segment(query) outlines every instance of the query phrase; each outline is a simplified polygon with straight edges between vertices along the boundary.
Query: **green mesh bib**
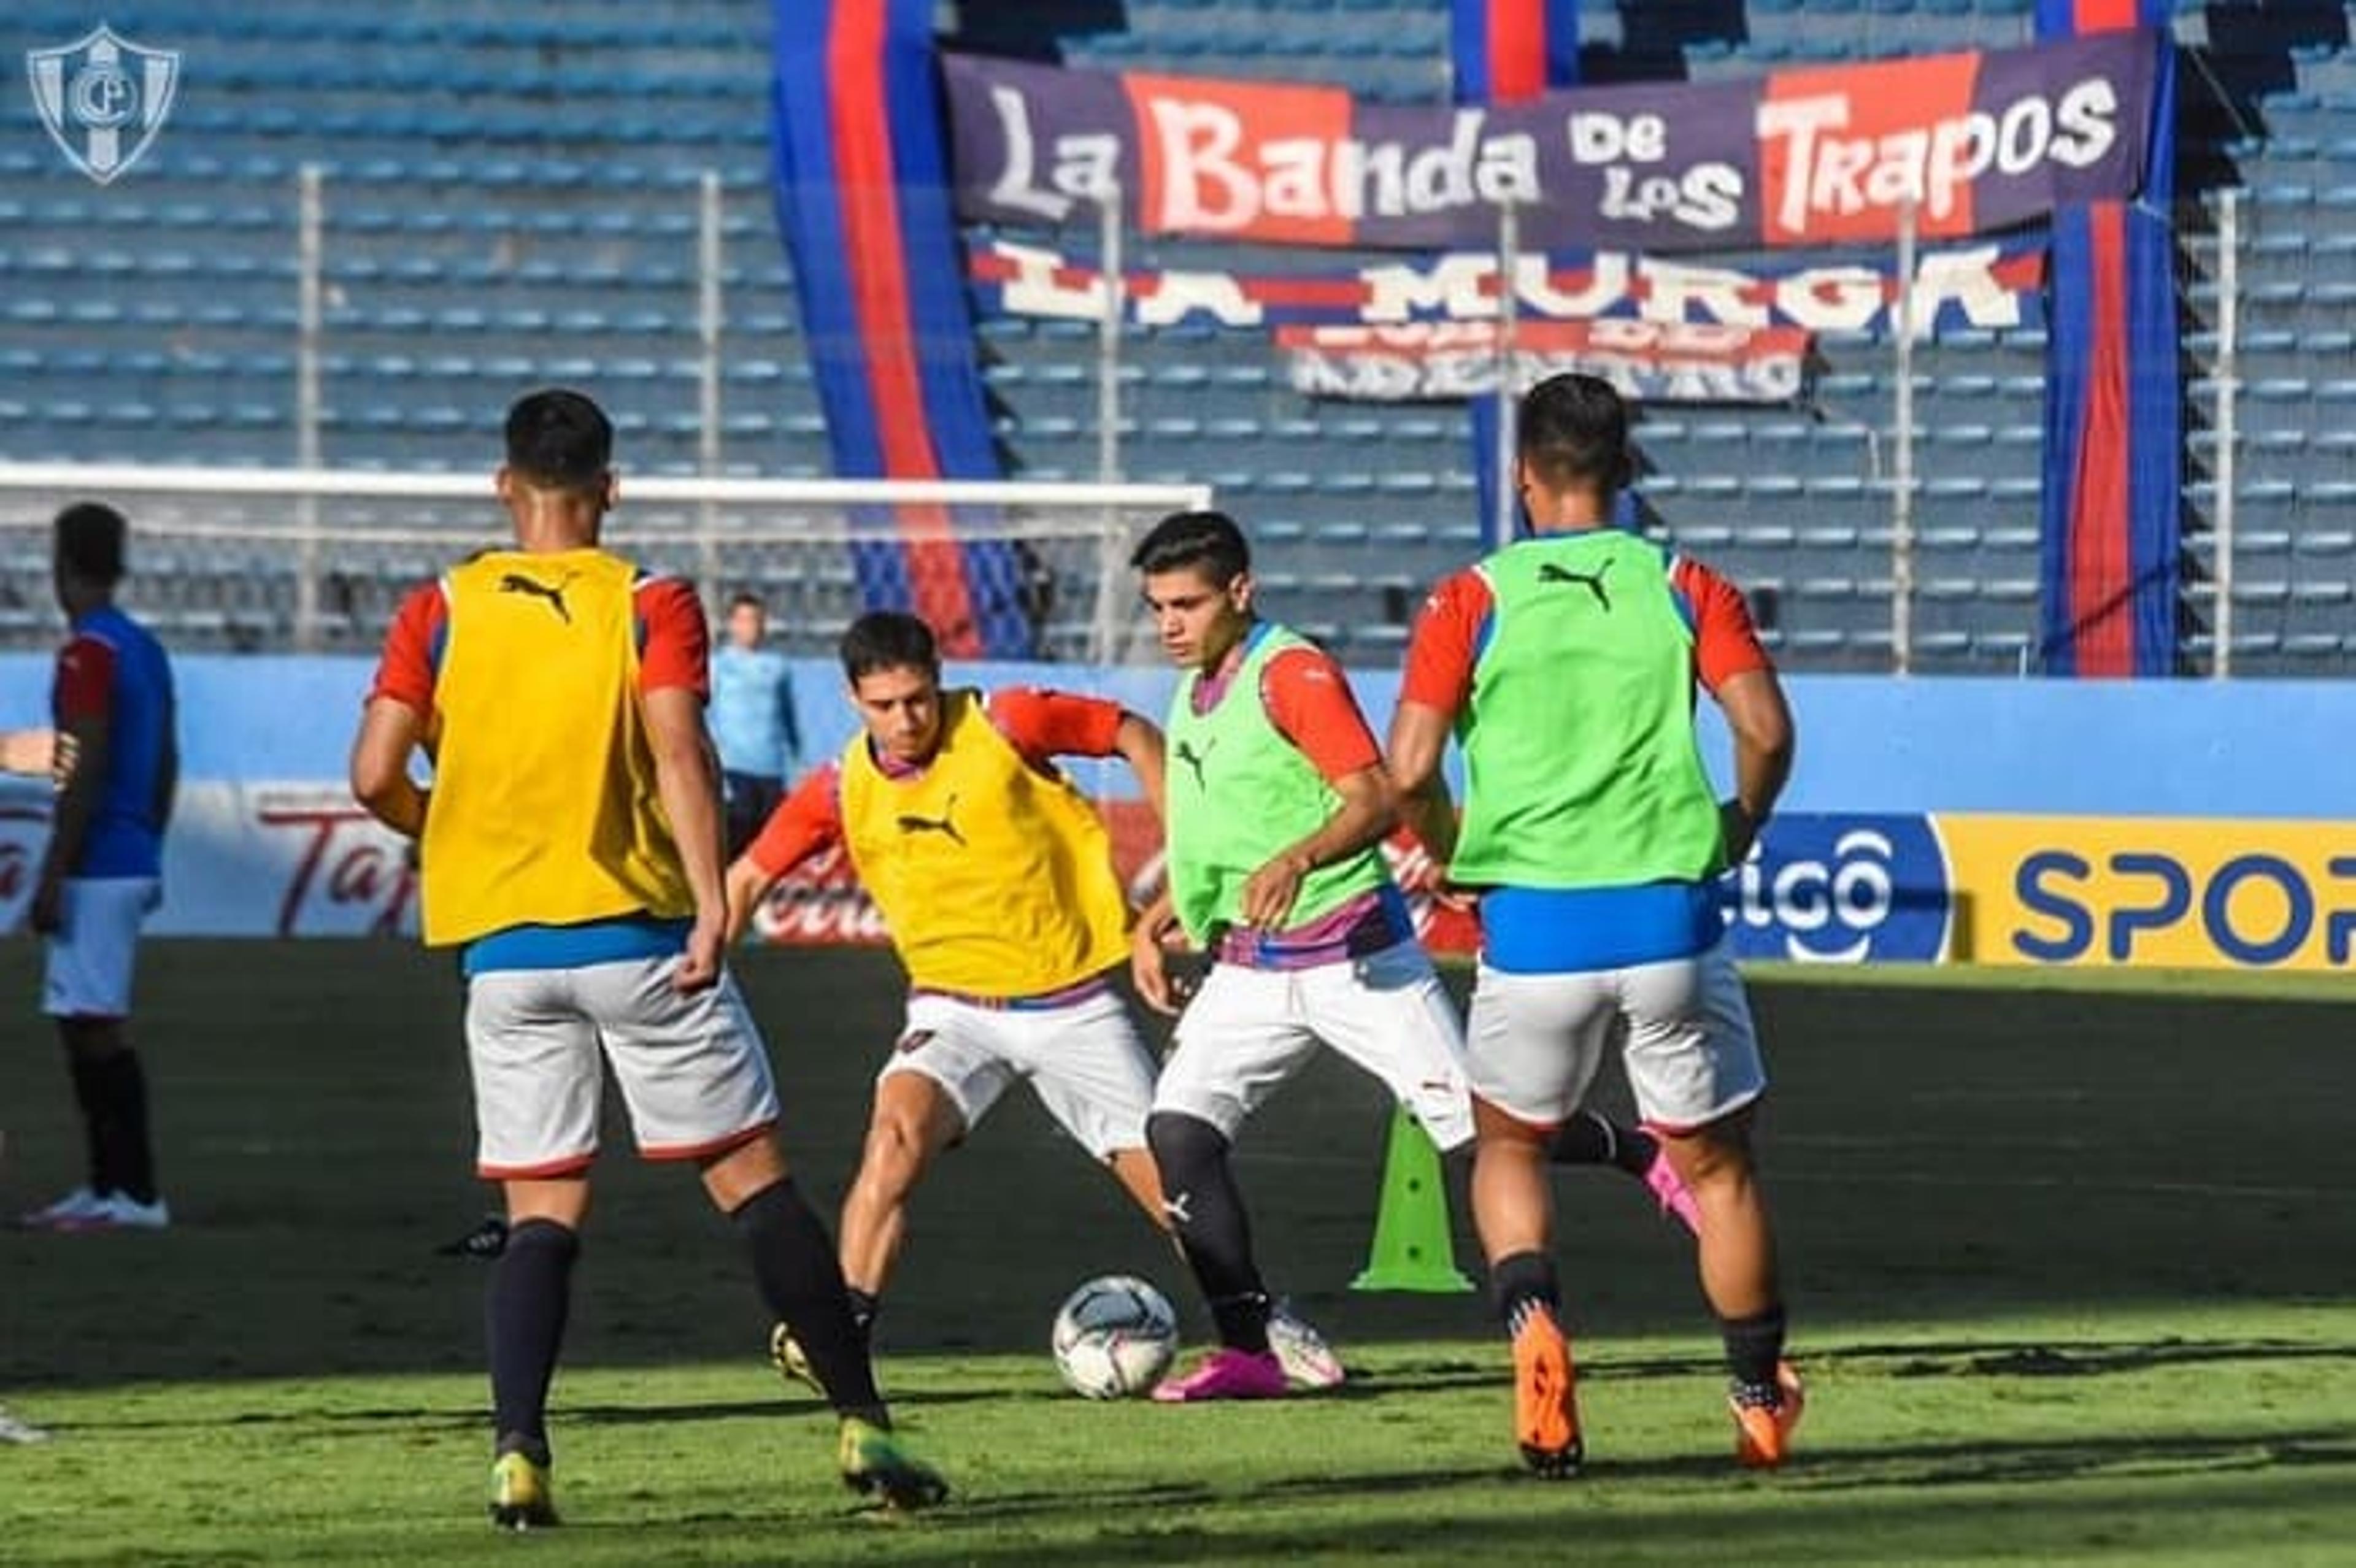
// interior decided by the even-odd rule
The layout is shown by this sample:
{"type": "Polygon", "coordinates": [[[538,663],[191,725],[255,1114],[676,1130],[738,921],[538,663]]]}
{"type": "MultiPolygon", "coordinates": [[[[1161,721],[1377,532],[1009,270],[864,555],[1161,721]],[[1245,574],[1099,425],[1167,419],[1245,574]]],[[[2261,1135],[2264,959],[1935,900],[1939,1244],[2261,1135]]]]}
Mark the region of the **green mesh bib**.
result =
{"type": "Polygon", "coordinates": [[[1692,722],[1694,635],[1675,601],[1665,551],[1616,528],[1525,539],[1490,557],[1480,568],[1494,598],[1490,635],[1476,664],[1470,702],[1457,727],[1466,761],[1466,802],[1452,877],[1469,884],[1567,889],[1705,880],[1723,868],[1718,803],[1704,768],[1692,722]]]}
{"type": "MultiPolygon", "coordinates": [[[[1307,645],[1302,637],[1271,625],[1258,635],[1219,700],[1206,715],[1194,713],[1193,697],[1203,677],[1192,671],[1180,683],[1167,721],[1168,865],[1175,912],[1192,940],[1200,943],[1215,924],[1239,924],[1242,889],[1248,879],[1275,854],[1315,831],[1334,811],[1340,799],[1307,759],[1274,727],[1258,693],[1268,660],[1286,649],[1307,645]]],[[[1308,875],[1287,921],[1288,928],[1304,924],[1384,882],[1387,875],[1378,849],[1373,848],[1308,875]]]]}

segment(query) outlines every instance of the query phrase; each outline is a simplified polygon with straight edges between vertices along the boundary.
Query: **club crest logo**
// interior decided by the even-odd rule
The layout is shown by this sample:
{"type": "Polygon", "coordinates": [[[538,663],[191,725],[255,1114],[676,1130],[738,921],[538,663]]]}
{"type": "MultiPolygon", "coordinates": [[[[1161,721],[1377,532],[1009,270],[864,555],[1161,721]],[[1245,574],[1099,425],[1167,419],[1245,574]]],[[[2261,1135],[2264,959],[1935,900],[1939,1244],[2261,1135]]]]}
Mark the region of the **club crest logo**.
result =
{"type": "Polygon", "coordinates": [[[25,58],[34,101],[46,130],[69,160],[98,184],[106,186],[133,166],[153,144],[171,110],[179,80],[180,52],[152,49],[123,37],[102,25],[80,39],[59,48],[28,50],[25,58]]]}

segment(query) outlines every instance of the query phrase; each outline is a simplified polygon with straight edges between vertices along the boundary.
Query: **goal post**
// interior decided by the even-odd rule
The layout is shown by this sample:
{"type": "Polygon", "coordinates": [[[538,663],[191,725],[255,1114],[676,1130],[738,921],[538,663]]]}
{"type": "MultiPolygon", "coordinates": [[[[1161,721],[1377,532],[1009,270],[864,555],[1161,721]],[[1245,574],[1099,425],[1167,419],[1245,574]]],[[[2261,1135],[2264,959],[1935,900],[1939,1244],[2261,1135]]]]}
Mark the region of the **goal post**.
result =
{"type": "MultiPolygon", "coordinates": [[[[1124,663],[1136,641],[1127,559],[1132,541],[1163,514],[1213,504],[1208,485],[979,481],[903,481],[632,475],[624,469],[604,542],[643,564],[691,580],[713,610],[736,591],[761,594],[779,638],[797,652],[821,654],[872,599],[903,589],[921,606],[940,585],[928,573],[956,573],[960,602],[1025,631],[1035,657],[1124,663]]],[[[489,476],[470,473],[0,462],[0,643],[42,640],[50,630],[47,528],[61,506],[90,498],[117,505],[133,523],[126,603],[179,644],[245,649],[372,647],[403,593],[466,553],[509,538],[489,476]]]]}

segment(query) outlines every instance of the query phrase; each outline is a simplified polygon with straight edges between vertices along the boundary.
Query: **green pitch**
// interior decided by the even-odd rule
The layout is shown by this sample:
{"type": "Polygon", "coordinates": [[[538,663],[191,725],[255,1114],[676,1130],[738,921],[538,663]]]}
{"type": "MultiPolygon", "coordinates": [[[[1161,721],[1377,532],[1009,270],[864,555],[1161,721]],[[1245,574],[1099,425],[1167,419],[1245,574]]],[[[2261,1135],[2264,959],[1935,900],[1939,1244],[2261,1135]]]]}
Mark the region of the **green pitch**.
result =
{"type": "MultiPolygon", "coordinates": [[[[777,1387],[758,1357],[765,1326],[730,1236],[682,1176],[610,1157],[584,1258],[554,1419],[564,1531],[545,1541],[498,1541],[481,1518],[487,1450],[478,1326],[482,1265],[433,1254],[477,1220],[455,981],[444,965],[400,945],[155,944],[148,954],[143,1020],[174,1232],[66,1238],[0,1232],[0,1401],[56,1434],[49,1445],[0,1449],[0,1562],[478,1562],[514,1551],[569,1562],[1670,1561],[2356,1563],[2355,1054],[2339,987],[2048,986],[1915,974],[1894,985],[1778,972],[1756,989],[1778,1088],[1763,1138],[1812,1403],[1794,1467],[1770,1478],[1732,1472],[1715,1341],[1694,1295],[1687,1245],[1622,1179],[1581,1171],[1558,1182],[1591,1463],[1582,1481],[1545,1486],[1516,1473],[1502,1351],[1473,1298],[1352,1296],[1371,1229],[1387,1110],[1374,1087],[1333,1066],[1306,1074],[1248,1134],[1240,1162],[1271,1273],[1340,1343],[1360,1375],[1343,1395],[1269,1407],[1092,1405],[1061,1393],[1043,1345],[1055,1303],[1088,1274],[1135,1271],[1160,1281],[1202,1332],[1180,1272],[1114,1191],[1026,1103],[1009,1103],[918,1198],[912,1248],[881,1328],[884,1369],[905,1427],[961,1489],[941,1514],[896,1523],[860,1512],[831,1477],[829,1421],[777,1387]]],[[[896,983],[881,957],[758,953],[741,966],[787,1085],[788,1144],[830,1214],[855,1155],[868,1079],[895,1019],[896,983]]],[[[31,1008],[35,955],[12,945],[0,977],[21,1008],[7,1036],[0,1204],[20,1211],[71,1184],[76,1156],[63,1076],[31,1008]]]]}

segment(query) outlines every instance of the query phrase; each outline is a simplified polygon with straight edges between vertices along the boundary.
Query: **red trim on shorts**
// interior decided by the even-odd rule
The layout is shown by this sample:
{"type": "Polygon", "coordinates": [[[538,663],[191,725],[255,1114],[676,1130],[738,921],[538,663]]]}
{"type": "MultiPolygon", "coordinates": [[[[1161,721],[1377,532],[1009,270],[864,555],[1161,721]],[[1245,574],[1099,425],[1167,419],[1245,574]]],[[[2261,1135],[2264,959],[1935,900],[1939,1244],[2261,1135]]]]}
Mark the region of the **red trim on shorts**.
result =
{"type": "Polygon", "coordinates": [[[641,1146],[639,1155],[642,1159],[652,1162],[662,1162],[702,1159],[728,1153],[751,1142],[773,1130],[776,1125],[776,1118],[769,1118],[726,1136],[693,1145],[670,1145],[641,1146]]]}
{"type": "MultiPolygon", "coordinates": [[[[1549,1121],[1530,1119],[1513,1110],[1468,1088],[1468,1098],[1477,1105],[1483,1106],[1517,1125],[1545,1135],[1551,1135],[1568,1124],[1569,1116],[1549,1121]]],[[[1477,1115],[1475,1121],[1475,1139],[1478,1137],[1477,1115]]]]}
{"type": "Polygon", "coordinates": [[[595,1150],[587,1153],[530,1166],[498,1166],[478,1163],[478,1176],[487,1180],[521,1180],[546,1179],[584,1173],[594,1164],[595,1150]]]}
{"type": "Polygon", "coordinates": [[[1766,1091],[1762,1089],[1745,1098],[1738,1101],[1712,1118],[1693,1124],[1676,1124],[1650,1119],[1640,1119],[1637,1124],[1640,1129],[1655,1136],[1676,1137],[1690,1136],[1727,1120],[1740,1112],[1763,1101],[1766,1091]]]}

